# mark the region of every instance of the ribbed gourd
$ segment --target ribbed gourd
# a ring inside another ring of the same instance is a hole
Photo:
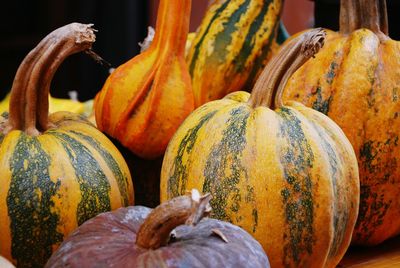
[[[260,244],[246,232],[242,229],[229,223],[203,217],[209,214],[210,209],[209,202],[211,195],[202,196],[194,189],[185,195],[180,196],[161,204],[153,210],[140,206],[122,208],[112,212],[104,213],[90,220],[81,226],[69,237],[63,243],[47,263],[46,268],[68,267],[73,268],[118,267],[143,267],[154,268],[163,267],[167,268],[186,267],[200,268],[207,267],[225,267],[229,268],[240,267],[265,268],[269,267],[268,259]]]
[[[282,4],[282,0],[223,0],[215,1],[209,6],[192,42],[187,57],[192,83],[196,107],[213,100],[219,99],[231,92],[239,90],[250,90],[271,55],[272,50],[276,45],[277,29],[278,29]]]
[[[283,92],[283,100],[295,100],[320,111],[332,118],[343,130],[353,146],[357,156],[360,172],[361,194],[359,215],[353,237],[353,244],[373,245],[400,234],[400,166],[399,162],[400,148],[399,138],[400,126],[400,43],[388,37],[386,0],[369,0],[363,1],[345,0],[341,1],[340,32],[329,31],[325,47],[314,58],[309,61],[292,76]]]
[[[102,212],[114,210],[120,207],[133,204],[133,187],[129,170],[122,156],[109,139],[99,131],[82,116],[68,112],[48,113],[49,90],[52,78],[59,66],[66,57],[77,52],[90,50],[95,38],[91,25],[72,23],[54,31],[46,37],[25,57],[16,74],[11,92],[9,113],[3,113],[0,118],[0,254],[10,260],[18,267],[43,267],[47,260],[67,235],[84,222]]]
[[[194,108],[194,101],[190,77],[184,55],[187,36],[188,32],[191,6],[191,0],[160,0],[154,39],[147,50],[120,66],[109,76],[102,89],[95,97],[95,115],[98,128],[117,140],[139,157],[149,159],[157,158],[163,154],[171,137],[181,123]]]
[[[323,114],[296,102],[272,104],[273,96],[279,95],[290,75],[319,49],[322,45],[324,34],[319,30],[314,30],[293,39],[270,61],[260,76],[251,94],[241,91],[232,93],[220,100],[210,102],[196,109],[184,122],[170,141],[164,157],[161,175],[161,202],[174,197],[193,187],[212,194],[213,198],[210,203],[212,207],[211,217],[231,222],[243,228],[255,237],[262,245],[268,256],[272,267],[335,267],[343,256],[350,242],[354,225],[357,219],[359,199],[359,182],[357,160],[352,147],[343,132],[333,121]]]

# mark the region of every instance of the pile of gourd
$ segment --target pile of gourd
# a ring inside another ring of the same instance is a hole
[[[95,122],[91,122],[86,116],[68,111],[49,113],[49,92],[52,78],[60,64],[71,54],[85,51],[90,53],[95,36],[91,25],[73,23],[55,30],[42,40],[25,58],[18,69],[7,104],[10,108],[0,116],[0,254],[0,265],[24,267],[249,267],[334,267],[339,264],[350,244],[375,245],[400,233],[400,166],[397,159],[400,152],[400,45],[388,37],[386,0],[341,0],[340,32],[314,28],[295,35],[279,46],[277,42],[282,0],[221,0],[210,5],[198,30],[188,38],[191,0],[160,0],[154,38],[143,52],[114,70],[94,99]],[[134,206],[134,184],[136,193],[163,202],[153,210],[143,206]]]

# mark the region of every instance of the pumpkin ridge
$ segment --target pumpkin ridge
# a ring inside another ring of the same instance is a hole
[[[10,225],[12,241],[11,242],[11,255],[19,267],[39,267],[52,255],[52,247],[62,242],[63,236],[57,229],[60,218],[51,208],[55,205],[51,198],[56,195],[61,183],[59,179],[55,182],[48,179],[50,176],[49,172],[50,158],[41,148],[41,146],[36,137],[30,137],[21,131],[21,133],[15,147],[14,152],[10,159],[11,180],[6,200],[8,208],[8,215],[10,219]]]
[[[78,225],[80,225],[91,218],[102,212],[111,211],[110,193],[111,187],[106,177],[97,161],[93,157],[85,146],[80,142],[64,132],[59,131],[52,133],[60,142],[64,148],[75,171],[77,180],[81,191],[81,199],[78,205],[76,216],[77,218]],[[81,163],[87,163],[84,165]]]
[[[197,134],[198,132],[203,126],[206,123],[215,115],[217,111],[211,111],[202,116],[199,120],[199,123],[188,130],[188,132],[183,138],[178,148],[177,154],[174,159],[172,175],[169,176],[168,185],[168,194],[169,198],[181,195],[186,189],[187,175],[186,168],[188,164],[182,164],[182,158],[185,152],[189,153],[196,142]],[[181,186],[179,188],[179,181],[181,182]]]
[[[281,120],[280,125],[280,138],[286,138],[286,143],[279,143],[280,161],[283,168],[283,173],[287,184],[281,192],[288,230],[285,231],[284,237],[291,238],[286,240],[284,247],[284,258],[281,263],[285,266],[290,266],[292,259],[298,267],[300,263],[302,253],[311,254],[313,249],[314,229],[313,230],[314,218],[312,183],[310,169],[313,167],[314,155],[303,130],[302,123],[291,109],[286,107],[281,107],[276,111]],[[297,199],[301,200],[300,204]],[[286,144],[291,146],[285,146]]]
[[[214,144],[207,158],[203,174],[204,178],[204,182],[202,191],[211,193],[213,197],[210,203],[213,208],[211,215],[216,218],[233,223],[232,217],[227,214],[227,210],[235,213],[240,210],[241,193],[240,189],[236,187],[242,176],[247,177],[247,171],[241,162],[241,156],[242,152],[245,148],[246,142],[245,138],[247,122],[250,115],[247,104],[238,107],[234,107],[228,114],[237,116],[230,117],[226,123],[226,127],[222,132],[222,137],[220,141]],[[228,176],[225,173],[228,166],[232,175]],[[240,225],[240,218],[235,221]],[[228,163],[230,157],[232,162]],[[228,203],[231,206],[227,209]],[[232,197],[227,196],[232,194]]]
[[[121,206],[129,206],[128,185],[128,181],[127,183],[128,178],[124,175],[118,164],[112,155],[108,151],[104,149],[98,141],[92,137],[81,132],[75,131],[71,131],[71,132],[89,143],[95,150],[99,152],[99,153],[107,164],[116,179],[121,197]]]

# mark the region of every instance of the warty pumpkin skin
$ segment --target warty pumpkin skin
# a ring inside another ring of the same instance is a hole
[[[222,0],[213,2],[208,8],[192,42],[187,56],[187,60],[191,77],[196,107],[210,101],[222,98],[227,94],[234,91],[251,89],[266,63],[271,56],[272,48],[276,46],[275,41],[279,24],[281,10],[283,5],[281,0]]]
[[[48,115],[48,95],[51,79],[62,61],[71,54],[90,49],[96,37],[90,25],[72,23],[54,31],[39,43],[37,47],[28,54],[18,69],[11,92],[10,113],[3,113],[0,117],[0,231],[0,254],[10,260],[18,267],[42,267],[63,239],[67,235],[84,222],[102,212],[108,211],[133,204],[133,188],[129,170],[123,158],[111,141],[82,116],[68,112],[59,112]]]
[[[292,76],[283,92],[283,100],[295,100],[320,111],[332,118],[343,130],[353,146],[357,156],[360,172],[361,189],[360,212],[353,236],[353,244],[370,245],[377,244],[400,233],[400,167],[399,163],[400,147],[398,142],[400,130],[400,101],[399,97],[400,79],[400,42],[391,39],[385,34],[387,26],[385,21],[386,11],[384,7],[385,1],[363,1],[358,10],[356,1],[342,1],[341,28],[339,32],[327,31],[327,41],[323,49]],[[379,4],[382,8],[378,14],[377,10]],[[379,23],[381,17],[383,25]]]
[[[321,45],[321,35],[319,31],[296,37],[290,44],[268,63],[255,86],[251,95],[246,92],[234,92],[219,100],[210,102],[196,109],[184,122],[171,140],[165,154],[161,174],[161,202],[177,196],[194,187],[210,193],[213,197],[211,204],[213,210],[210,216],[239,225],[255,237],[263,246],[269,258],[272,267],[336,267],[349,245],[358,210],[359,194],[358,168],[354,152],[344,134],[334,122],[324,115],[299,103],[293,102],[278,106],[274,109],[268,107],[276,89],[281,90],[291,73],[313,54]]]
[[[202,217],[209,212],[209,196],[200,197],[198,191],[193,191],[188,195],[178,197],[160,205],[154,210],[140,206],[121,208],[113,212],[104,213],[90,220],[81,226],[67,238],[46,264],[46,268],[67,267],[87,268],[92,267],[197,267],[269,267],[268,259],[260,244],[242,229],[229,223]]]
[[[115,138],[139,157],[149,159],[155,159],[163,154],[170,139],[180,124],[194,108],[194,101],[190,77],[184,57],[185,45],[189,27],[189,21],[191,6],[191,0],[161,0],[159,6],[155,36],[149,48],[139,55],[118,67],[109,77],[100,92],[96,95],[94,106],[97,125],[100,130]]]

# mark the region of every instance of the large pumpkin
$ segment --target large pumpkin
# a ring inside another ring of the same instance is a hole
[[[341,20],[339,32],[328,31],[326,45],[315,58],[309,61],[292,76],[283,92],[283,99],[299,101],[326,114],[336,122],[343,130],[353,146],[357,157],[360,171],[361,193],[359,215],[353,236],[353,244],[359,244],[370,245],[379,243],[400,233],[400,166],[399,162],[400,148],[399,138],[400,128],[400,43],[387,37],[387,26],[385,0],[371,0],[361,1],[361,7],[356,0],[341,1]]]
[[[122,156],[111,142],[98,130],[81,116],[67,112],[58,112],[48,116],[48,96],[51,79],[61,62],[69,55],[84,50],[89,50],[95,38],[92,28],[88,25],[73,23],[55,30],[40,42],[38,46],[27,55],[18,70],[12,87],[9,114],[3,113],[0,118],[0,253],[19,267],[42,267],[53,252],[62,241],[64,237],[84,222],[102,212],[113,210],[133,203],[133,189],[129,170]]]
[[[201,197],[197,190],[193,190],[190,194],[178,197],[162,204],[153,210],[141,206],[122,208],[112,212],[104,213],[90,220],[81,226],[69,237],[63,243],[50,259],[45,268],[67,267],[76,268],[103,267],[203,267],[269,267],[268,259],[259,243],[242,229],[229,223],[202,217],[209,212],[209,195]]]
[[[184,58],[186,38],[188,33],[191,5],[191,0],[161,0],[159,5],[155,37],[149,48],[139,55],[118,67],[109,77],[100,92],[96,95],[94,104],[96,121],[99,129],[118,140],[140,158],[153,159],[162,156],[170,139],[176,130],[189,113],[194,109],[194,101],[189,72]]]
[[[231,222],[240,226],[253,235],[263,246],[268,255],[272,267],[333,267],[339,263],[349,244],[358,212],[359,190],[358,169],[355,155],[351,145],[339,127],[331,120],[321,113],[295,102],[288,103],[284,107],[280,104],[273,109],[270,105],[273,94],[278,94],[293,71],[318,50],[323,39],[320,31],[313,31],[293,39],[290,44],[268,63],[250,95],[246,92],[238,92],[232,93],[223,99],[207,103],[194,111],[184,122],[171,140],[164,157],[161,176],[161,202],[176,196],[194,187],[212,194],[212,217]]]
[[[281,9],[283,5],[281,0],[220,0],[212,3],[207,10],[188,51],[187,60],[191,76],[196,107],[210,101],[222,98],[227,94],[234,91],[251,89],[256,79],[271,56],[273,49],[277,46],[276,41]]]

